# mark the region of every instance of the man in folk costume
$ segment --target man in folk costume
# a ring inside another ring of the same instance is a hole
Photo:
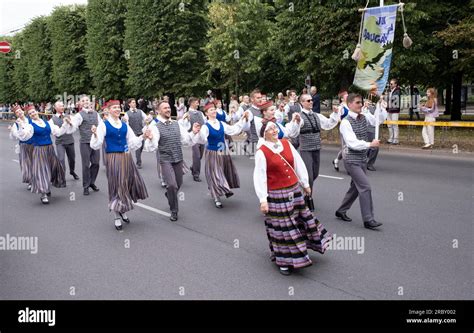
[[[80,137],[80,149],[82,164],[83,194],[85,195],[89,195],[89,187],[94,191],[99,191],[95,183],[100,166],[100,151],[92,149],[90,146],[90,141],[92,136],[92,132],[91,130],[92,126],[98,127],[102,120],[97,112],[92,107],[88,96],[83,96],[80,101],[81,111],[70,119],[75,130],[79,129]]]
[[[66,167],[65,158],[67,154],[70,175],[76,180],[80,179],[75,172],[75,147],[74,138],[72,134],[66,134],[55,138],[55,142],[57,155],[63,167],[64,171],[66,171]],[[65,117],[70,117],[64,115],[65,108],[62,101],[57,101],[54,106],[56,112],[51,119],[56,126],[61,127],[64,121]]]
[[[289,93],[288,98],[289,96],[289,102],[285,105],[284,109],[286,117],[289,120],[293,119],[293,114],[301,112],[302,108],[300,103],[298,103],[298,98],[295,90],[290,90]],[[299,136],[290,138],[290,141],[297,150],[299,147]]]
[[[120,101],[116,100],[112,100],[107,103],[109,110],[109,115],[108,119],[91,128],[92,135],[90,143],[91,148],[98,151],[103,147],[103,143],[106,142],[106,170],[108,183],[109,199],[109,210],[114,212],[115,216],[114,221],[115,227],[118,231],[122,229],[122,221],[130,224],[130,220],[125,213],[133,209],[133,203],[147,198],[148,194],[145,184],[134,163],[130,151],[138,149],[142,146],[145,138],[149,145],[152,137],[150,129],[143,135],[137,137],[130,126],[119,118],[121,111]]]
[[[205,116],[202,112],[198,110],[199,106],[199,99],[195,97],[191,97],[189,100],[189,110],[185,118],[189,118],[190,126],[189,131],[191,131],[195,123],[201,126],[206,122]],[[201,182],[200,176],[201,168],[201,160],[203,156],[204,150],[204,144],[197,144],[192,146],[192,164],[191,168],[193,180],[197,182]]]
[[[19,105],[15,105],[12,109],[16,117],[16,123],[9,127],[10,133],[10,138],[14,140],[19,140],[19,152],[18,150],[19,157],[19,161],[22,174],[22,182],[27,184],[27,189],[31,191],[32,165],[32,156],[33,150],[32,139],[26,140],[24,141],[19,138],[18,133],[20,126],[25,126],[31,122],[29,118],[25,117],[25,113]]]
[[[247,133],[246,146],[246,150],[252,160],[254,157],[259,136],[257,132],[254,120],[250,121],[250,129]],[[254,89],[250,95],[251,104],[247,111],[250,111],[251,115],[255,117],[261,115],[260,110],[258,106],[262,103],[262,95],[259,89]]]
[[[137,104],[135,99],[131,97],[127,102],[129,109],[124,115],[123,120],[129,124],[133,131],[136,136],[143,135],[142,130],[145,124],[146,114],[141,109],[137,109]],[[136,165],[138,169],[142,169],[142,160],[141,158],[143,149],[143,145],[135,151],[136,157]]]
[[[349,112],[349,109],[347,105],[347,99],[348,93],[346,90],[342,90],[338,95],[340,103],[338,107],[334,107],[332,108],[337,108],[337,111],[339,114],[341,122],[348,114]],[[339,171],[339,163],[342,159],[343,146],[342,137],[343,136],[339,135],[340,137],[341,144],[341,148],[338,153],[338,154],[332,163],[336,171]]]
[[[325,130],[329,130],[335,127],[339,121],[339,115],[336,109],[331,113],[330,118],[326,118],[323,114],[312,112],[312,97],[308,94],[304,94],[300,96],[300,103],[302,107],[301,117],[304,123],[300,130],[299,140],[300,146],[299,148],[301,156],[306,166],[309,177],[309,183],[313,194],[313,185],[319,174],[320,164],[321,139],[320,134],[321,129]]]
[[[165,194],[168,200],[171,212],[170,221],[177,221],[178,217],[178,193],[183,181],[183,159],[182,144],[192,145],[196,142],[193,141],[201,126],[198,122],[194,122],[192,128],[192,132],[189,132],[176,121],[171,119],[171,109],[169,103],[163,102],[158,103],[159,116],[158,114],[159,122],[152,122],[149,126],[153,138],[150,150],[145,147],[145,151],[152,151],[158,147],[160,158],[160,165],[163,179],[167,186],[167,190]]]
[[[351,220],[346,213],[350,208],[355,200],[359,197],[361,212],[365,228],[372,229],[379,227],[383,224],[374,220],[374,215],[371,188],[367,174],[367,150],[371,147],[378,147],[380,144],[379,140],[375,139],[371,142],[367,142],[367,124],[376,125],[376,118],[369,112],[362,113],[362,97],[357,94],[350,94],[347,99],[348,105],[350,111],[347,117],[341,121],[340,129],[344,144],[343,160],[345,168],[352,179],[349,189],[335,215],[344,221],[350,222]],[[382,101],[382,105],[378,104],[379,111],[379,122],[383,123],[387,115],[385,108]]]

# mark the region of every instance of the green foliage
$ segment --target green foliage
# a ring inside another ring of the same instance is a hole
[[[66,93],[76,95],[89,90],[90,86],[90,81],[89,72],[86,67],[85,51],[86,49],[86,10],[85,6],[63,6],[55,8],[49,20],[48,25],[51,40],[52,74],[52,79],[56,87],[56,91],[62,94]]]
[[[206,8],[204,1],[193,1],[183,2],[175,0],[158,1],[148,0],[128,2],[126,20],[125,48],[130,54],[128,61],[129,72],[127,82],[132,95],[156,96],[168,92],[173,92],[179,94],[202,94],[205,90],[207,85],[203,78],[205,59],[202,49],[205,45],[207,26],[205,14]]]
[[[92,79],[93,87],[92,93],[98,97],[103,97],[107,99],[114,98],[124,98],[126,94],[125,80],[127,76],[127,64],[123,47],[123,43],[125,31],[124,23],[126,7],[126,1],[122,0],[89,0],[86,13],[87,33],[86,37],[87,41],[86,53],[87,61],[87,65]]]
[[[23,31],[23,48],[26,52],[22,56],[22,61],[26,61],[28,73],[28,86],[27,91],[30,101],[37,102],[52,100],[57,93],[53,88],[52,75],[52,69],[50,33],[48,29],[48,21],[50,18],[41,16],[34,19],[31,22]]]

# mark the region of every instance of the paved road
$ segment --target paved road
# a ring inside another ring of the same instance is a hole
[[[235,191],[235,196],[223,202],[224,210],[216,209],[207,193],[206,183],[194,183],[189,173],[185,178],[179,221],[174,223],[154,209],[168,212],[163,189],[159,186],[154,155],[144,153],[143,176],[147,183],[150,197],[129,213],[132,223],[119,232],[114,229],[112,217],[107,208],[107,189],[105,171],[101,168],[97,183],[101,191],[84,198],[80,181],[75,181],[68,175],[68,188],[54,189],[51,203],[45,206],[40,203],[39,196],[29,193],[21,182],[13,142],[8,140],[6,125],[0,126],[0,236],[38,236],[38,254],[25,251],[0,251],[0,299],[300,299],[336,300],[351,299],[472,299],[473,209],[473,159],[457,157],[416,156],[382,151],[377,162],[378,171],[370,174],[374,198],[376,218],[385,224],[377,231],[363,229],[358,203],[348,213],[353,219],[353,223],[344,223],[334,218],[334,213],[349,185],[350,179],[344,172],[336,173],[330,163],[338,147],[325,147],[322,152],[321,174],[342,179],[321,177],[317,180],[315,197],[317,216],[329,231],[340,237],[354,237],[363,242],[363,249],[329,250],[326,254],[310,253],[314,265],[288,277],[282,276],[269,259],[268,243],[251,180],[253,161],[244,156],[234,157],[241,179],[241,189]],[[190,149],[185,149],[185,159],[190,162]]]

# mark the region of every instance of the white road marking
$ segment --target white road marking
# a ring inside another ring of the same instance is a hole
[[[171,214],[149,206],[145,205],[141,203],[135,203],[135,205],[148,210],[165,216],[170,218]]]
[[[19,163],[19,160],[13,159],[12,161]]]
[[[336,177],[332,176],[322,175],[320,173],[319,177],[334,179],[342,180],[345,178],[340,177]]]

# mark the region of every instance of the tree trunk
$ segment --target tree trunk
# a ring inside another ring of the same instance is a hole
[[[452,106],[452,97],[451,99],[452,91],[452,83],[450,82],[446,89],[445,109],[444,115],[449,115],[451,114]]]
[[[462,72],[456,72],[453,78],[453,97],[451,115],[451,120],[461,120],[462,113],[461,112],[461,99],[462,77]]]

